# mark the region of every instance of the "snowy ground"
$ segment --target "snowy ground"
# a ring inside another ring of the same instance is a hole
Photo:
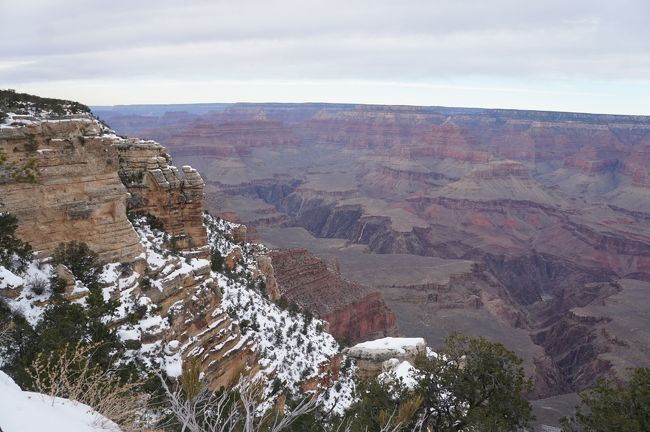
[[[51,296],[51,292],[47,286],[43,292],[35,292],[33,287],[41,283],[46,284],[52,272],[52,267],[48,264],[39,260],[33,260],[29,264],[24,272],[11,271],[0,264],[0,289],[13,289],[23,287],[17,297],[13,299],[8,299],[7,303],[13,311],[18,312],[26,318],[30,324],[35,325],[43,312],[42,302],[46,301]]]
[[[61,398],[54,398],[42,394],[22,391],[9,376],[0,371],[0,427],[3,432],[34,432],[38,431],[59,432],[77,432],[120,431],[117,425],[102,416],[86,405]]]

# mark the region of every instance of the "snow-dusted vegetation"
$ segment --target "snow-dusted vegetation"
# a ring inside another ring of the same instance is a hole
[[[58,99],[37,97],[29,94],[19,93],[12,90],[0,90],[0,123],[11,124],[15,121],[28,120],[27,117],[31,117],[31,120],[42,119],[53,119],[67,116],[83,114],[90,114],[90,109],[86,106],[80,103],[72,101]]]
[[[332,336],[324,331],[325,323],[294,305],[280,306],[266,296],[264,277],[256,267],[256,256],[267,252],[261,244],[237,244],[230,235],[236,225],[205,214],[212,261],[176,251],[171,237],[156,226],[156,222],[146,216],[132,217],[132,223],[145,250],[135,264],[115,263],[104,264],[95,281],[83,281],[68,273],[75,283],[63,292],[54,286],[61,272],[69,270],[49,259],[25,259],[20,266],[0,266],[0,289],[4,289],[3,301],[14,314],[25,317],[29,326],[38,327],[45,312],[58,302],[73,303],[86,309],[92,300],[91,291],[98,287],[103,302],[111,307],[110,312],[101,317],[101,323],[111,329],[121,347],[118,364],[125,365],[135,361],[150,371],[162,370],[170,378],[182,375],[182,357],[201,354],[196,349],[189,351],[197,336],[183,342],[163,337],[171,331],[171,317],[184,307],[181,301],[172,304],[164,318],[161,307],[154,300],[178,280],[189,275],[202,275],[195,296],[217,284],[220,295],[220,306],[212,312],[212,316],[227,315],[233,323],[223,331],[234,331],[233,325],[237,325],[242,337],[231,351],[246,346],[256,352],[256,378],[264,383],[263,397],[271,403],[279,395],[286,394],[299,399],[303,397],[303,384],[308,382],[319,395],[317,404],[324,410],[340,414],[353,400],[353,379],[354,366],[344,359],[342,371],[338,370],[339,346]],[[229,265],[224,265],[225,257],[235,257]],[[214,327],[221,325],[218,320],[210,325]]]
[[[210,245],[222,256],[227,256],[237,249],[241,251],[241,258],[233,270],[216,274],[219,286],[223,288],[222,308],[238,323],[243,334],[250,337],[255,341],[260,357],[259,362],[267,376],[279,380],[278,385],[286,386],[296,393],[301,382],[318,374],[320,366],[339,352],[339,345],[330,334],[323,331],[324,323],[309,314],[305,315],[296,310],[284,310],[267,298],[264,289],[263,279],[255,277],[256,265],[255,254],[265,252],[262,246],[248,243],[243,245],[237,245],[229,239],[229,233],[235,225],[206,215],[205,220],[208,231]]]
[[[0,287],[3,299],[0,305],[1,366],[26,388],[49,393],[58,410],[70,410],[70,403],[57,398],[68,397],[91,406],[110,419],[130,419],[116,422],[125,430],[136,430],[168,416],[198,432],[210,421],[217,429],[225,424],[251,425],[253,431],[289,429],[319,431],[414,430],[423,425],[457,425],[466,422],[474,428],[495,421],[506,428],[526,425],[531,409],[519,394],[528,385],[517,358],[497,343],[455,336],[438,356],[430,352],[421,338],[388,338],[359,344],[348,352],[365,351],[356,358],[388,356],[379,379],[356,381],[356,366],[343,354],[334,338],[324,331],[325,323],[294,305],[277,303],[268,298],[264,275],[257,266],[257,257],[267,252],[262,245],[234,241],[232,233],[238,226],[205,214],[204,222],[208,232],[208,251],[180,252],[152,217],[139,216],[130,218],[145,252],[133,263],[100,264],[95,255],[84,244],[72,243],[58,247],[51,260],[34,259],[29,248],[15,239],[10,226],[1,241],[15,250],[4,249],[0,266]],[[227,357],[241,348],[255,352],[255,364],[248,363],[236,385],[225,393],[234,402],[234,417],[214,418],[213,410],[226,404],[223,394],[211,392],[201,381],[200,369],[190,359],[203,359],[207,352],[218,351]],[[156,387],[164,383],[165,404],[151,407],[147,405],[151,383]],[[205,345],[202,336],[213,329],[221,342],[211,347]],[[183,337],[183,326],[196,322],[210,323]],[[124,408],[116,411],[100,402],[109,397]],[[283,416],[276,417],[273,406],[286,400]],[[91,384],[101,379],[103,393]],[[48,387],[47,382],[60,382],[55,389]],[[498,384],[482,379],[497,376]],[[206,303],[199,300],[206,297],[216,301]],[[185,294],[186,282],[193,288]],[[412,356],[408,362],[400,356]]]

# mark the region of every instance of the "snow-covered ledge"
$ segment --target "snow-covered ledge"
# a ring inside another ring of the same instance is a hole
[[[389,359],[397,359],[401,361],[407,361],[412,363],[418,353],[425,353],[427,346],[426,341],[422,338],[405,338],[388,337],[384,338],[360,343],[343,351],[346,355],[356,360],[357,364],[361,373],[367,376],[377,376],[382,370],[382,364]]]

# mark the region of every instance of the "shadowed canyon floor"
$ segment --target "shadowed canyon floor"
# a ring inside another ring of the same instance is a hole
[[[197,168],[206,180],[206,208],[244,221],[265,243],[281,248],[305,248],[339,270],[343,278],[380,290],[396,316],[401,334],[423,337],[435,348],[453,330],[496,338],[524,358],[527,369],[536,378],[532,397],[541,398],[585,389],[602,376],[621,378],[627,366],[650,366],[650,299],[650,118],[527,111],[311,104],[211,104],[182,106],[96,107],[95,112],[121,133],[156,139],[169,148],[176,161]]]

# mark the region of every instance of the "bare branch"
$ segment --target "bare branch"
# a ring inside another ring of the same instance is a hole
[[[264,388],[263,383],[244,376],[240,377],[236,386],[219,394],[214,393],[204,387],[191,398],[178,383],[173,391],[160,375],[163,388],[169,404],[169,408],[175,418],[180,423],[182,432],[225,432],[240,429],[244,432],[279,432],[288,428],[300,417],[311,412],[316,409],[317,403],[316,398],[307,398],[299,402],[297,406],[292,409],[269,408],[269,401],[264,399]]]
[[[145,382],[139,381],[125,383],[120,381],[115,370],[103,370],[97,365],[91,363],[92,355],[100,345],[96,344],[86,345],[78,344],[72,348],[66,346],[57,358],[52,352],[48,355],[39,354],[33,362],[27,372],[32,380],[36,391],[51,396],[53,404],[56,397],[60,397],[83,403],[91,407],[106,418],[115,422],[125,431],[131,431],[142,430],[144,416],[146,412],[148,396],[136,390]]]

